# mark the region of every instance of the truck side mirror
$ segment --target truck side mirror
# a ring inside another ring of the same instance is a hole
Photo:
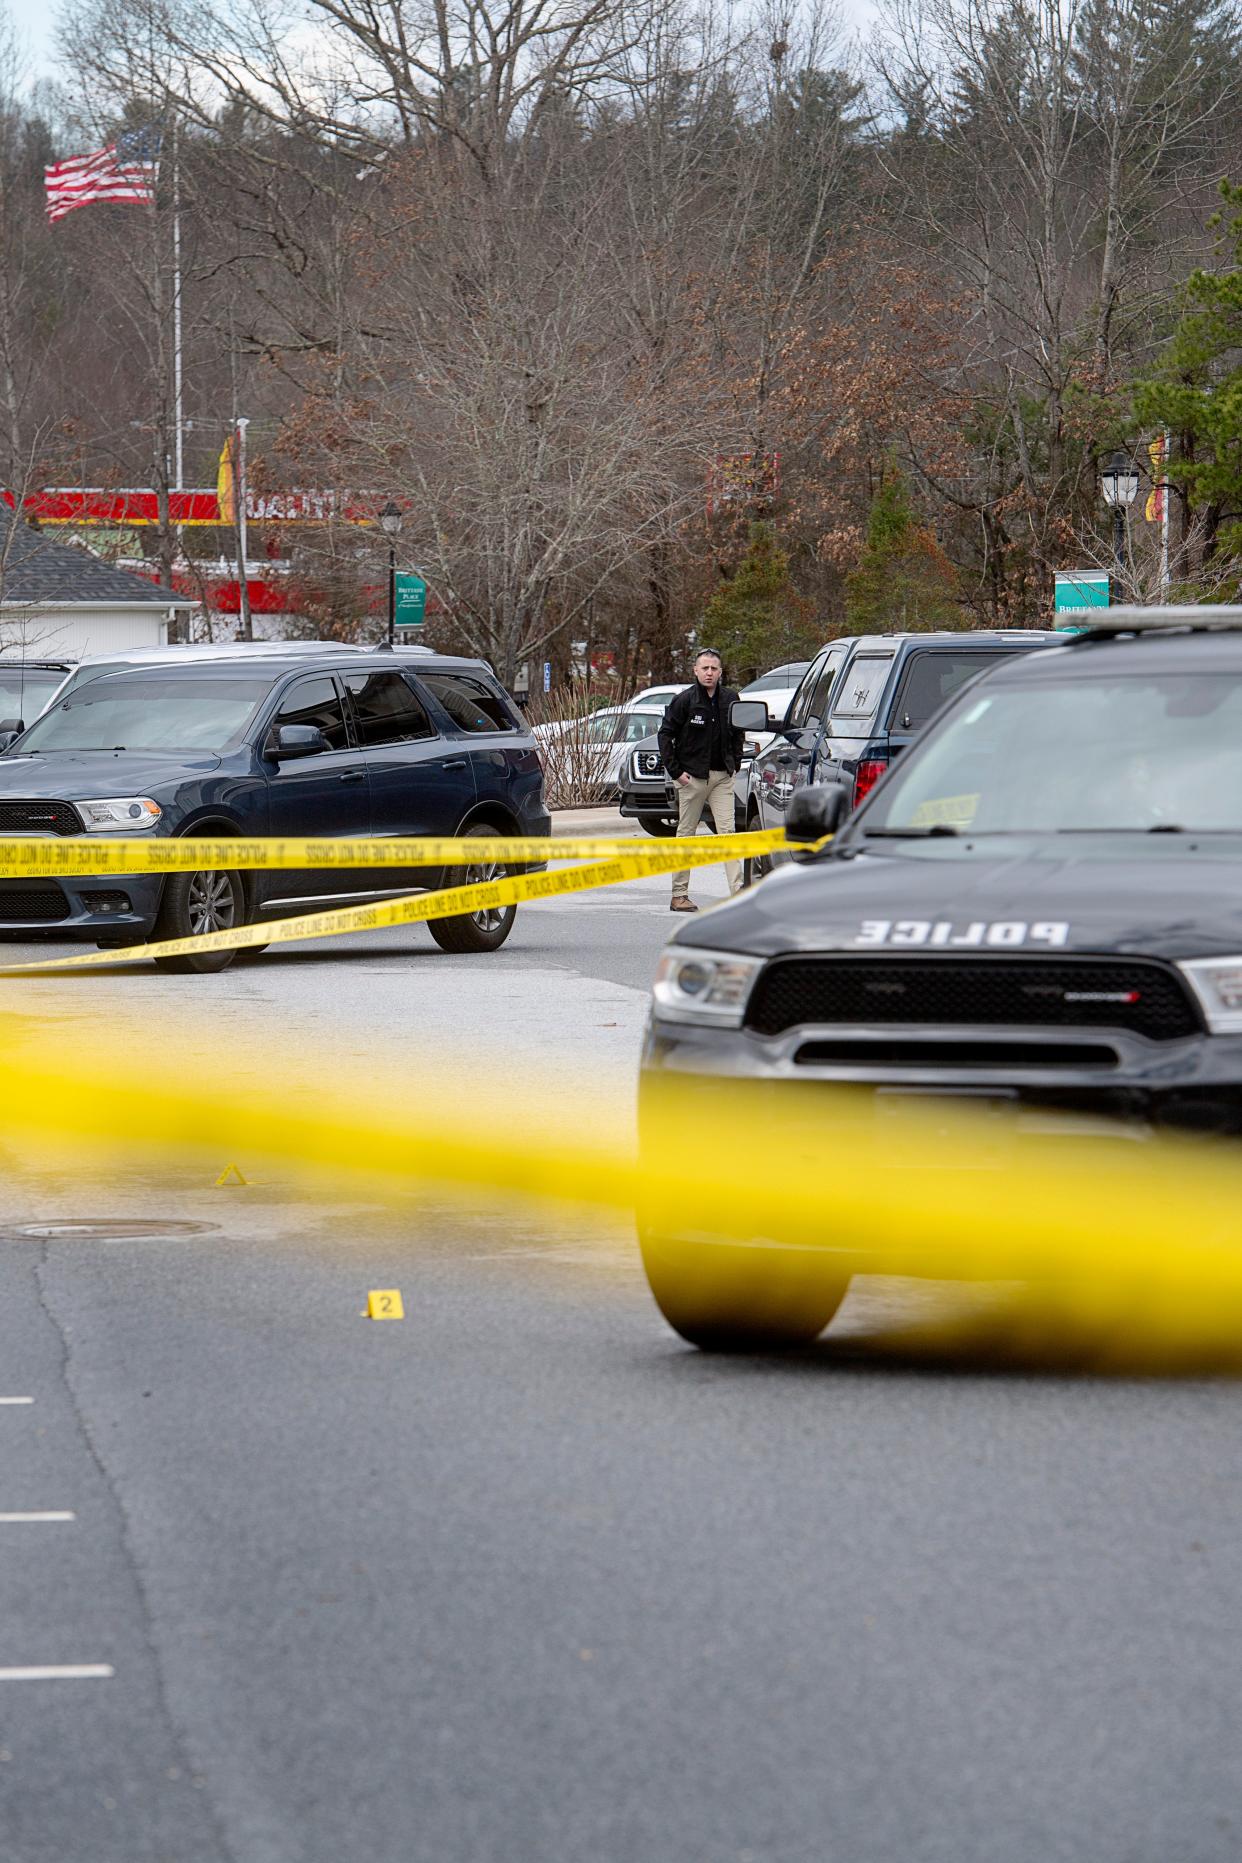
[[[773,729],[766,704],[759,700],[745,700],[739,699],[733,701],[730,708],[730,723],[733,728],[745,731],[767,733]]]

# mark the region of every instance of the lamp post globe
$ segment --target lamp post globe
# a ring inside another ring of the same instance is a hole
[[[1118,574],[1124,575],[1126,564],[1126,512],[1137,496],[1140,481],[1138,472],[1122,451],[1115,451],[1101,473],[1100,483],[1103,499],[1113,512],[1113,536],[1114,552]]]

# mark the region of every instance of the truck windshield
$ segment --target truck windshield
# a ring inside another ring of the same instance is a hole
[[[1242,675],[1163,673],[1109,677],[1078,665],[1017,685],[967,695],[931,736],[906,751],[889,782],[859,818],[860,832],[894,835],[953,829],[961,833],[1116,831],[1242,831]]]
[[[90,683],[61,701],[34,724],[19,741],[19,754],[88,750],[123,750],[221,753],[237,743],[272,685],[271,678],[242,677],[196,681],[147,675],[135,675]]]
[[[41,668],[24,668],[15,664],[0,667],[0,718],[34,720],[66,678],[64,670]]]

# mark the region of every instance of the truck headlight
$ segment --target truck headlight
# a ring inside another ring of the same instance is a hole
[[[666,1020],[740,1027],[751,988],[764,960],[686,947],[671,947],[660,957],[653,989],[654,1015]]]
[[[1242,1033],[1242,956],[1183,962],[1178,967],[1189,983],[1198,1000],[1210,1032],[1226,1034]]]
[[[77,802],[86,833],[113,834],[145,830],[154,827],[161,817],[162,811],[159,805],[148,797],[126,797]]]

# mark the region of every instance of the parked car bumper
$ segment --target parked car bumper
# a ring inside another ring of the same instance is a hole
[[[110,875],[0,882],[0,932],[7,934],[43,934],[67,940],[131,939],[138,943],[150,937],[158,912],[165,878],[159,875]]]
[[[674,824],[677,819],[676,811],[670,807],[665,779],[661,778],[657,781],[639,785],[630,780],[624,781],[620,791],[620,814],[630,818],[656,817]]]

